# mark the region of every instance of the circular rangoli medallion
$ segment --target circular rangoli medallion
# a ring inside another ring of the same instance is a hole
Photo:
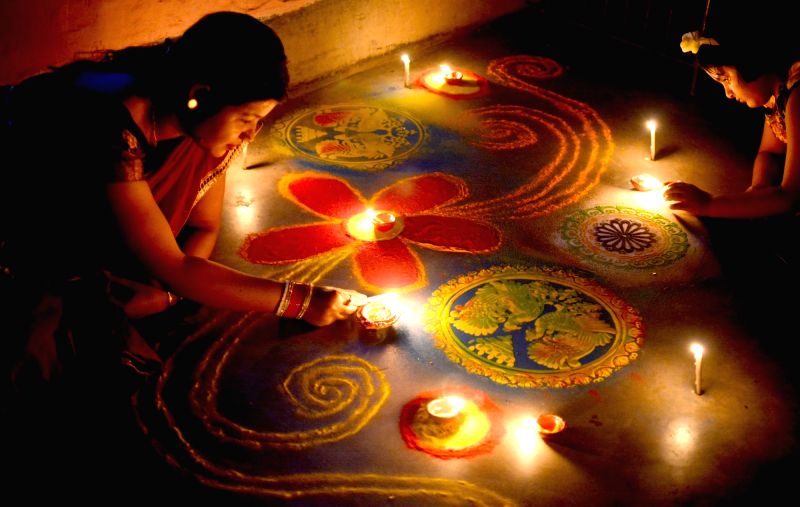
[[[303,155],[324,163],[342,165],[352,169],[365,170],[381,170],[405,158],[419,147],[424,137],[424,129],[420,122],[406,114],[382,108],[362,105],[334,105],[315,110],[304,111],[287,122],[283,130],[285,139],[289,146]]]
[[[435,290],[425,306],[425,329],[433,335],[437,347],[443,349],[448,357],[471,372],[488,377],[499,383],[519,387],[566,387],[601,381],[637,357],[643,342],[643,324],[635,309],[597,283],[565,270],[546,267],[508,266],[496,266],[454,278]]]
[[[568,250],[582,259],[623,268],[649,268],[668,265],[685,256],[689,245],[687,235],[679,225],[660,215],[646,210],[617,206],[598,206],[576,212],[567,217],[560,230],[561,237],[565,242]]]

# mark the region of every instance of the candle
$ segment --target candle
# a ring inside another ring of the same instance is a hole
[[[401,59],[404,65],[404,87],[410,87],[410,57],[406,54],[402,54]]]
[[[655,142],[656,122],[653,120],[649,120],[646,125],[650,131],[650,159],[654,161],[656,157],[655,156]]]
[[[691,345],[690,350],[693,352],[695,361],[695,377],[694,390],[697,395],[702,395],[701,382],[701,367],[704,349],[702,345],[695,343]]]

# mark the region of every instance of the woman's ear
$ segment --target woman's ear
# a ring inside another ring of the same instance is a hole
[[[209,85],[203,84],[195,84],[190,88],[187,100],[186,107],[191,110],[194,110],[201,107],[211,89]]]

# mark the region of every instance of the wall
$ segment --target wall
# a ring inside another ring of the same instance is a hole
[[[0,0],[0,83],[13,83],[44,70],[50,65],[63,64],[92,51],[159,42],[167,37],[175,37],[205,13],[220,10],[234,10],[248,13],[268,22],[283,39],[290,61],[290,72],[295,84],[311,81],[368,58],[387,53],[400,46],[467,26],[481,24],[501,15],[522,8],[528,3],[524,0],[152,0]]]

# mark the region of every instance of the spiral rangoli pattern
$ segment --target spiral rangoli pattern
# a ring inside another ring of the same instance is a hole
[[[309,497],[328,498],[331,503],[356,496],[383,500],[393,497],[423,500],[435,497],[444,505],[512,506],[514,502],[494,492],[463,481],[423,476],[328,472],[304,473],[259,473],[256,464],[281,462],[280,456],[270,459],[269,452],[301,452],[310,447],[335,442],[352,436],[371,421],[389,395],[389,388],[381,371],[369,362],[349,354],[323,356],[299,365],[290,371],[280,387],[298,420],[316,423],[315,429],[281,432],[260,430],[230,420],[220,413],[217,399],[223,369],[236,349],[267,317],[255,313],[219,312],[185,341],[167,361],[154,389],[154,405],[145,404],[142,396],[135,400],[141,428],[169,463],[211,488],[249,495],[293,499]],[[177,364],[189,349],[201,347],[210,339],[211,343],[194,372],[194,381],[188,389],[189,415],[179,415],[171,406],[179,403],[180,397],[175,391],[186,382],[176,378]]]
[[[513,105],[500,105],[471,109],[464,114],[480,126],[471,133],[471,144],[487,150],[505,150],[546,147],[546,152],[542,156],[550,157],[537,170],[535,176],[509,193],[495,198],[467,203],[451,207],[450,212],[493,220],[522,219],[542,216],[580,200],[596,186],[602,173],[607,169],[614,147],[610,129],[594,109],[585,104],[540,87],[527,81],[558,77],[563,71],[558,63],[547,58],[523,55],[503,58],[490,62],[487,73],[495,82],[530,94],[544,103],[541,108]]]

